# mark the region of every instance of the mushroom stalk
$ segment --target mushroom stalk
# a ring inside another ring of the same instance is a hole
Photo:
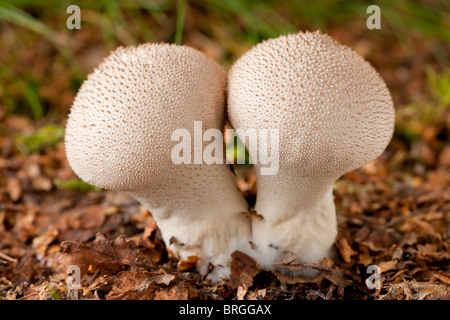
[[[228,262],[233,251],[237,250],[248,251],[250,236],[249,223],[240,213],[248,210],[246,202],[237,188],[234,179],[226,165],[190,165],[197,168],[188,172],[182,172],[184,168],[180,167],[179,173],[174,167],[174,178],[169,178],[159,185],[158,191],[153,188],[127,192],[142,203],[152,214],[161,232],[164,241],[180,260],[185,260],[190,256],[196,256],[200,258],[197,268],[202,273],[206,273],[209,262],[215,266],[210,278],[217,280],[224,275],[229,276]]]
[[[280,258],[286,250],[293,253],[304,262],[316,262],[325,257],[333,257],[332,245],[337,233],[337,225],[334,201],[332,191],[332,181],[325,180],[317,181],[306,178],[292,179],[292,176],[300,177],[292,173],[296,170],[289,170],[281,167],[277,175],[270,176],[266,175],[257,175],[257,188],[258,192],[255,210],[264,220],[252,219],[252,240],[257,246],[252,254],[264,268],[272,268],[272,263]],[[306,271],[301,274],[307,276],[315,273]],[[254,170],[258,171],[260,166],[256,165]]]

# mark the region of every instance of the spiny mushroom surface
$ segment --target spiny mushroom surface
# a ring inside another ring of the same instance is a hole
[[[272,263],[286,251],[294,253],[302,262],[316,262],[321,258],[332,257],[334,240],[337,233],[336,213],[332,192],[333,183],[341,176],[373,160],[383,152],[392,137],[394,125],[394,111],[391,96],[383,80],[370,64],[350,49],[336,42],[328,36],[317,32],[311,33],[307,32],[284,36],[266,41],[254,47],[235,62],[229,73],[228,114],[234,128],[249,129],[279,129],[279,172],[273,175],[260,175],[260,163],[255,164],[257,179],[257,198],[255,209],[264,219],[252,221],[252,236],[256,249],[252,255],[258,259],[263,267],[272,268]],[[250,151],[250,155],[255,163],[258,155]]]
[[[239,214],[247,209],[247,204],[237,188],[233,177],[227,165],[185,164],[173,164],[171,157],[171,150],[175,143],[170,138],[175,129],[187,129],[193,137],[194,121],[202,121],[204,131],[210,128],[224,129],[226,74],[218,64],[200,52],[188,47],[164,44],[146,44],[136,47],[120,48],[110,54],[82,85],[74,101],[68,120],[65,139],[67,158],[75,173],[83,180],[98,187],[128,192],[150,210],[160,229],[166,245],[181,259],[194,255],[199,257],[198,268],[204,274],[210,261],[216,266],[210,278],[217,279],[230,271],[226,265],[233,250],[245,250],[249,245],[249,223]]]

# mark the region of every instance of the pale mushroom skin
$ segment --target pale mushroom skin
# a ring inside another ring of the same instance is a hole
[[[228,114],[233,128],[280,129],[279,157],[280,165],[278,173],[274,175],[260,175],[260,164],[255,164],[257,179],[257,198],[255,208],[256,213],[263,216],[263,220],[252,219],[252,240],[256,246],[252,256],[259,260],[262,267],[273,268],[273,262],[280,258],[285,251],[293,252],[303,262],[316,262],[323,258],[333,258],[333,245],[337,231],[336,211],[332,191],[333,183],[341,176],[372,161],[384,151],[392,137],[394,125],[394,109],[390,94],[383,80],[371,65],[349,48],[338,43],[328,36],[318,32],[299,33],[268,40],[254,47],[235,62],[229,72],[228,99]],[[304,271],[297,274],[308,276],[315,272]],[[251,158],[256,160],[258,155],[250,153]]]
[[[71,109],[66,129],[65,141],[67,157],[75,173],[86,182],[102,188],[128,192],[149,209],[156,221],[166,244],[178,258],[183,260],[192,255],[199,256],[198,271],[205,273],[209,263],[216,265],[209,278],[218,281],[221,276],[229,274],[228,260],[232,251],[249,249],[250,224],[240,213],[248,209],[247,203],[237,188],[234,178],[227,165],[185,164],[173,164],[170,151],[176,142],[170,140],[175,129],[187,129],[193,137],[194,121],[202,121],[204,130],[211,128],[224,129],[226,74],[220,66],[202,53],[189,47],[164,44],[147,44],[136,47],[120,48],[111,53],[87,79],[78,92]]]

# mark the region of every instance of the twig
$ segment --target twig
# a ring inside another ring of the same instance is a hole
[[[207,272],[202,276],[200,280],[203,281],[204,281],[209,274],[213,271],[214,267],[215,266],[211,263],[209,263],[207,267]]]
[[[288,269],[292,271],[298,271],[308,269],[314,269],[325,272],[329,273],[332,271],[327,267],[326,267],[316,264],[308,263],[304,263],[297,261],[292,261],[294,262],[286,263],[272,263],[275,267]]]
[[[89,286],[93,284],[95,280],[98,276],[100,272],[100,269],[97,269],[94,273],[90,281],[89,282]]]
[[[0,253],[0,258],[2,258],[4,260],[8,261],[12,263],[17,263],[17,259],[11,257],[1,252]]]

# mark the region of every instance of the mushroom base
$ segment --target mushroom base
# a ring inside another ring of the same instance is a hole
[[[322,199],[313,207],[307,210],[301,211],[294,215],[289,214],[283,215],[291,218],[283,220],[265,219],[258,221],[256,220],[252,221],[252,229],[253,243],[257,246],[250,255],[259,262],[262,269],[275,269],[273,263],[282,259],[287,252],[294,254],[300,262],[311,263],[315,263],[324,258],[333,258],[334,254],[333,246],[335,238],[337,234],[337,225],[336,212],[332,192],[331,188]],[[309,269],[294,272],[284,268],[279,268],[278,270],[292,276],[312,277],[316,275],[317,271]],[[256,211],[264,217],[273,217],[274,215],[269,214],[261,210],[256,206]],[[282,217],[281,211],[277,216]]]
[[[248,254],[250,251],[250,224],[246,217],[238,214],[244,210],[238,203],[230,204],[226,207],[205,209],[197,208],[195,216],[188,214],[194,210],[170,210],[167,208],[154,208],[144,201],[140,202],[147,207],[152,214],[161,232],[164,241],[166,245],[179,260],[187,260],[189,256],[197,256],[199,259],[197,263],[197,271],[203,275],[207,273],[209,265],[212,264],[213,268],[206,277],[215,283],[219,282],[223,276],[229,277],[230,273],[230,265],[231,255],[234,251],[238,250]]]

